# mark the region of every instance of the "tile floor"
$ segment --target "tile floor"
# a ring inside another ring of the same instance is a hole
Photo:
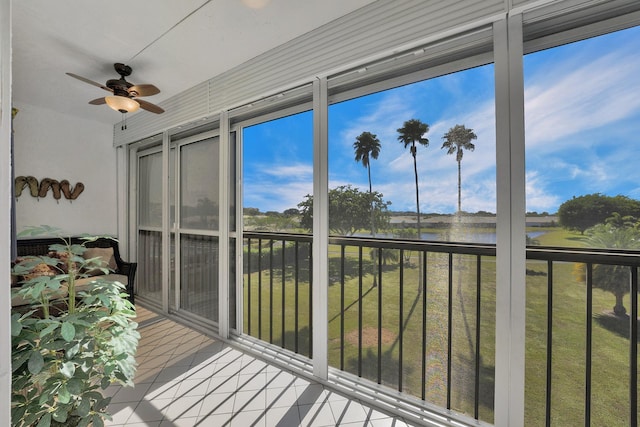
[[[106,426],[140,426],[203,427],[242,426],[286,427],[295,426],[387,426],[402,427],[411,425],[400,418],[394,417],[337,393],[325,387],[247,354],[227,344],[204,335],[138,306],[138,320],[142,337],[139,345],[137,359],[139,365],[134,387],[111,386],[106,392],[113,397],[109,409],[114,418]]]

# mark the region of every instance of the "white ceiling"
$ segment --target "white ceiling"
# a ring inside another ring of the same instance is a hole
[[[114,0],[100,2],[88,0],[13,0],[12,5],[12,57],[13,105],[27,104],[47,108],[87,119],[113,124],[121,120],[120,114],[103,105],[99,106],[89,105],[87,101],[109,94],[103,90],[65,75],[68,71],[102,84],[107,80],[119,77],[113,68],[113,63],[122,62],[133,67],[133,74],[126,79],[135,84],[151,83],[160,88],[162,93],[143,99],[156,104],[217,75],[264,52],[366,5],[374,0]]]

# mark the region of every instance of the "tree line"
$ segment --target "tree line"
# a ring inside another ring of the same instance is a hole
[[[584,236],[584,242],[587,247],[632,250],[640,250],[640,201],[622,195],[610,196],[597,193],[572,198],[564,203],[558,208],[558,218],[560,225],[567,229],[580,232]],[[625,266],[600,264],[592,267],[592,280],[593,286],[611,293],[615,296],[614,314],[618,316],[626,316],[626,309],[623,304],[623,297],[630,292],[630,268]],[[586,265],[577,263],[575,273],[577,279],[582,282],[586,282]]]

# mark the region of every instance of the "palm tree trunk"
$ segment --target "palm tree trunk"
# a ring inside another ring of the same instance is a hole
[[[624,316],[627,312],[623,302],[624,294],[625,293],[620,292],[616,292],[615,295],[616,299],[616,303],[613,309],[616,316]]]
[[[418,176],[417,169],[416,148],[414,144],[411,148],[411,152],[413,156],[414,162],[414,170],[416,190],[416,198],[417,220],[417,235],[418,241],[421,237],[421,227],[420,218],[419,195],[419,191]]]
[[[461,211],[461,163],[462,162],[458,161],[458,213],[462,212]]]
[[[414,162],[414,170],[416,189],[416,198],[417,220],[417,236],[418,240],[421,240],[421,225],[420,218],[419,195],[419,189],[417,167],[416,151],[415,142],[411,148],[411,152],[413,156]],[[419,264],[418,292],[419,295],[422,291],[423,283],[423,267],[422,258],[423,257],[419,256],[418,264]]]
[[[375,237],[376,231],[375,232],[374,211],[374,204],[372,194],[372,183],[371,178],[370,163],[367,166],[368,171],[369,187],[370,202],[371,218],[370,217],[371,225],[371,231],[372,237]],[[374,268],[373,275],[373,286],[377,288],[377,261],[378,257],[377,251],[374,252],[373,263]]]

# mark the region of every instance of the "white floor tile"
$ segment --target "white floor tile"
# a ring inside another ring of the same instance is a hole
[[[159,425],[159,427],[192,427],[197,425],[198,419],[195,417],[188,417],[186,418],[181,418],[174,420],[170,420],[164,419]]]
[[[174,398],[177,392],[180,387],[180,381],[170,381],[166,382],[156,382],[152,383],[147,392],[144,399],[169,399]]]
[[[205,396],[207,393],[210,381],[210,379],[185,379],[181,381],[176,396],[178,397],[187,396],[185,397],[201,396]]]
[[[298,397],[296,401],[298,405],[308,405],[317,403],[321,403],[328,399],[328,393],[321,384],[310,384],[305,386],[296,386],[296,392]]]
[[[203,397],[193,396],[195,397],[181,397],[175,400],[166,408],[163,411],[165,419],[174,420],[181,418],[196,418],[199,416],[201,407],[203,403]]]
[[[160,372],[160,368],[147,368],[143,366],[139,365],[136,372],[134,379],[134,384],[152,383]]]
[[[113,404],[109,404],[108,411],[112,416],[112,421],[106,421],[105,424],[110,426],[123,425],[125,424],[133,412],[133,406],[129,403],[117,403]]]
[[[336,421],[328,402],[323,403],[319,403],[308,405],[299,405],[298,408],[302,422],[302,425],[317,427],[328,427],[336,425]]]
[[[108,409],[115,419],[105,424],[111,427],[181,427],[185,426],[212,427],[285,427],[308,426],[314,427],[349,426],[384,427],[408,427],[410,424],[347,398],[315,382],[245,353],[226,344],[166,319],[155,323],[149,323],[142,328],[137,360],[139,365],[134,388],[125,388],[115,385],[108,388],[104,395],[114,397]],[[140,308],[139,315],[149,317],[152,313]]]
[[[390,417],[386,417],[388,418],[374,419],[370,420],[370,425],[373,427],[410,427],[411,425],[400,419]]]
[[[185,373],[188,371],[188,367],[182,366],[165,366],[158,374],[154,382],[179,381],[185,377]]]
[[[267,371],[266,376],[267,383],[269,388],[275,388],[294,387],[296,377],[292,374],[288,372],[284,371]]]
[[[161,423],[160,421],[155,421],[151,422],[140,422],[142,423],[134,422],[136,423],[127,422],[126,427],[158,427],[162,424]]]
[[[297,395],[295,387],[291,387],[281,388],[267,388],[266,393],[266,403],[267,407],[276,408],[283,407],[287,407],[293,405],[297,400]]]
[[[267,427],[266,415],[264,410],[257,410],[253,411],[244,411],[235,413],[231,421],[231,427]]]
[[[238,390],[238,386],[239,376],[213,376],[210,380],[207,393],[233,393]]]
[[[243,374],[251,374],[261,372],[265,372],[266,374],[266,369],[268,365],[266,362],[254,358],[250,358],[250,359],[242,361],[243,365]]]
[[[299,415],[298,408],[290,406],[291,407],[281,407],[273,408],[269,409],[266,415],[266,425],[269,427],[290,427],[297,426],[301,425],[300,417]]]
[[[211,414],[228,414],[233,413],[235,398],[235,394],[225,393],[214,393],[212,394],[207,394],[202,400],[202,404],[200,410],[199,417],[205,416]]]
[[[263,390],[256,391],[239,391],[235,393],[234,412],[241,412],[257,410],[264,410],[266,407],[266,392]]]
[[[329,404],[331,407],[334,416],[337,422],[341,424],[345,424],[355,422],[363,422],[366,418],[366,413],[364,408],[359,402],[355,401],[338,402],[330,401]]]
[[[219,370],[215,363],[208,364],[204,362],[200,362],[202,363],[192,365],[190,369],[185,373],[185,378],[190,379],[199,379],[210,378],[217,374]]]
[[[143,399],[151,385],[152,384],[138,384],[134,387],[121,387],[113,396],[111,402],[114,403],[139,402]]]
[[[239,375],[238,387],[242,390],[261,390],[266,387],[267,383],[266,373],[252,373],[254,374],[243,375],[245,374]]]
[[[234,414],[228,413],[226,414],[214,414],[206,416],[199,417],[197,421],[197,427],[227,427],[231,425],[230,417]]]
[[[172,399],[167,399],[163,401],[159,400],[154,403],[147,401],[141,401],[135,408],[128,421],[129,422],[147,422],[160,421],[164,418],[162,411],[164,406],[170,405]]]

